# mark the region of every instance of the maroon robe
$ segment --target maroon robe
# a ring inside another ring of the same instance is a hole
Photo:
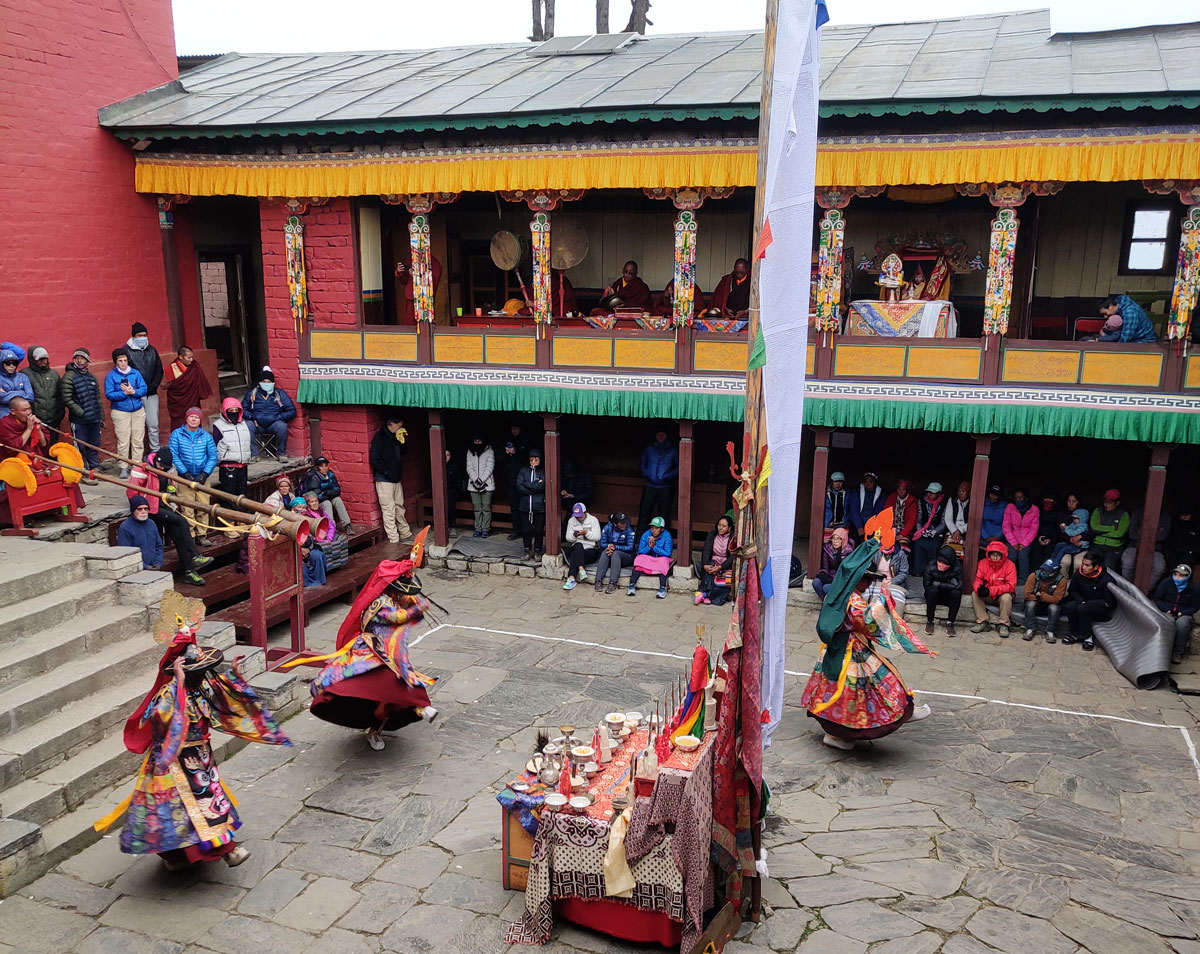
[[[47,456],[49,444],[48,432],[40,425],[35,425],[28,439],[22,443],[21,438],[26,426],[18,421],[12,413],[0,419],[0,445],[8,445],[0,448],[0,461],[15,456],[21,451],[32,454]],[[9,446],[18,450],[9,450]]]
[[[575,291],[569,279],[560,271],[553,271],[551,282],[551,314],[558,317],[563,317],[568,312],[578,315],[578,306]]]
[[[667,299],[673,299],[674,291],[674,283],[673,278],[664,288],[658,299],[657,313],[664,317],[673,315],[673,303]],[[693,315],[698,317],[706,310],[705,297],[698,284],[693,283]]]
[[[739,283],[735,282],[733,274],[729,273],[721,279],[713,294],[712,307],[720,310],[724,317],[736,317],[737,313],[748,310],[749,304],[750,278],[749,274]]]
[[[167,371],[171,378],[166,384],[167,408],[171,431],[184,427],[186,412],[189,408],[202,406],[203,401],[211,396],[212,389],[198,362],[193,360],[192,364],[181,370],[182,366],[176,359],[169,366]]]
[[[413,284],[413,275],[411,266],[405,271],[408,277],[404,285],[400,319],[400,324],[416,325],[415,313],[415,294]],[[439,260],[431,255],[431,266],[433,281],[433,289],[435,296],[442,276],[443,268]]]
[[[623,308],[637,308],[643,311],[651,311],[653,307],[653,295],[647,285],[639,276],[624,284],[624,277],[618,277],[610,286],[615,294],[623,300]]]

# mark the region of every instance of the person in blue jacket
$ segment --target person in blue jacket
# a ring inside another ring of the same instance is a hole
[[[118,528],[117,546],[136,547],[141,550],[144,569],[160,569],[164,561],[164,545],[158,527],[150,518],[149,502],[146,497],[134,494],[129,501],[131,516],[125,519]]]
[[[0,352],[0,418],[10,414],[9,402],[14,398],[23,397],[33,405],[34,394],[31,382],[25,373],[17,370],[24,354],[10,346],[5,346]]]
[[[275,385],[275,376],[270,366],[263,366],[258,385],[246,393],[242,400],[246,423],[254,440],[256,456],[261,454],[262,447],[259,435],[263,430],[274,435],[278,456],[287,457],[288,422],[296,416],[296,408],[291,398]]]
[[[667,432],[661,429],[656,432],[655,443],[646,446],[641,459],[641,470],[645,482],[641,498],[637,528],[639,532],[645,530],[652,516],[669,517],[672,500],[672,483],[678,475],[678,450],[668,440]]]
[[[1001,488],[999,484],[992,484],[989,488],[983,508],[980,539],[980,546],[984,547],[990,540],[997,539],[1003,540],[1003,520],[1008,504],[1003,497]]]
[[[117,454],[131,461],[142,461],[146,429],[146,418],[143,399],[147,393],[147,385],[140,373],[129,364],[128,350],[121,346],[112,352],[113,368],[105,377],[105,395],[110,403],[110,413],[116,438]],[[130,465],[122,462],[120,474],[121,479],[127,479],[130,473]]]
[[[629,525],[627,515],[623,512],[618,512],[610,516],[610,520],[602,529],[599,561],[596,574],[595,589],[600,591],[606,575],[611,575],[605,591],[608,595],[615,591],[622,569],[633,563],[637,542],[636,533]]]
[[[667,583],[672,563],[673,542],[670,533],[665,528],[665,522],[661,516],[655,516],[650,522],[650,527],[642,534],[634,560],[627,595],[634,596],[637,581],[644,572],[659,576],[660,586],[655,596],[661,599],[667,596]]]
[[[884,509],[884,505],[887,495],[879,485],[877,473],[868,471],[864,475],[858,488],[849,492],[846,506],[848,526],[852,533],[854,539],[863,540],[865,523]]]
[[[1152,343],[1158,340],[1150,319],[1143,308],[1127,295],[1117,295],[1105,299],[1099,307],[1099,314],[1109,320],[1119,316],[1121,320],[1118,328],[1101,334],[1097,340],[1102,341],[1115,341],[1121,343]]]
[[[197,405],[187,409],[184,426],[172,432],[169,441],[169,447],[180,481],[177,485],[177,495],[185,499],[195,500],[206,508],[211,500],[208,494],[188,486],[183,482],[194,482],[203,486],[210,486],[215,482],[218,459],[216,445],[211,435],[200,427],[202,419],[201,410]],[[207,516],[204,512],[189,508],[181,508],[182,515],[188,520],[197,544],[206,547],[210,545],[205,524]]]

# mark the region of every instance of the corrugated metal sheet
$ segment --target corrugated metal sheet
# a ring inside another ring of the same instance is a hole
[[[422,119],[693,106],[754,106],[760,97],[762,33],[733,32],[639,37],[610,53],[530,55],[537,48],[527,44],[414,51],[280,55],[228,54],[185,72],[177,89],[138,95],[104,111],[102,120],[110,127],[218,128]],[[1200,92],[1200,24],[1051,38],[1049,14],[1045,10],[914,23],[825,28],[822,58],[822,103],[960,100],[973,98]]]

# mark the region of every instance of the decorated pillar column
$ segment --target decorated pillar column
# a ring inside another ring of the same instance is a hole
[[[435,267],[431,248],[430,215],[436,205],[455,202],[460,194],[456,192],[438,192],[434,193],[399,194],[384,194],[379,197],[388,205],[403,205],[413,216],[409,226],[409,246],[411,258],[409,270],[412,285],[414,317],[418,335],[422,325],[432,326],[436,319],[435,300],[437,281],[440,277],[441,265]],[[401,277],[402,263],[397,265],[397,278]]]
[[[694,311],[695,293],[695,276],[697,225],[695,213],[690,210],[681,210],[676,218],[674,225],[674,255],[672,320],[675,327],[690,325]]]
[[[1011,307],[1014,262],[1019,220],[1013,208],[1004,208],[992,220],[989,247],[989,261],[985,287],[983,331],[986,336],[1007,334]]]
[[[835,209],[827,209],[821,219],[819,228],[818,277],[817,283],[815,329],[819,332],[837,332],[840,327],[840,310],[843,280],[843,250],[845,225],[842,211]]]
[[[545,337],[553,318],[555,289],[553,279],[554,260],[559,257],[554,255],[551,240],[551,224],[550,215],[563,201],[578,201],[587,191],[583,189],[552,189],[548,190],[501,190],[499,194],[504,200],[512,202],[523,202],[535,213],[530,222],[531,238],[531,277],[533,288],[531,301],[527,301],[533,312],[538,330],[539,339]],[[560,281],[557,291],[561,297],[563,288]],[[561,269],[571,265],[557,265]]]
[[[1191,316],[1200,298],[1200,203],[1192,206],[1182,221],[1180,243],[1168,328],[1168,339],[1186,342],[1189,338]]]
[[[290,305],[297,336],[303,335],[304,325],[310,314],[307,287],[307,278],[304,251],[304,223],[301,215],[289,215],[285,227],[286,268]]]

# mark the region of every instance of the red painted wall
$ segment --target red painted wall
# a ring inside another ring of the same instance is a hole
[[[352,210],[349,199],[334,199],[326,205],[312,208],[303,218],[307,290],[313,327],[355,326],[357,322],[357,281],[354,262]],[[276,376],[276,384],[295,399],[299,380],[299,344],[291,308],[287,277],[285,230],[289,213],[280,202],[263,199],[260,204],[260,214],[265,305],[269,362]],[[309,447],[307,421],[303,408],[299,408],[289,430],[289,454],[306,453]]]
[[[156,200],[133,192],[133,155],[129,147],[98,126],[97,109],[177,78],[171,0],[6,0],[0,20],[0,124],[4,173],[0,179],[0,308],[5,338],[48,347],[55,367],[65,364],[76,346],[87,346],[99,362],[128,337],[132,321],[143,321],[161,352],[171,351]]]

